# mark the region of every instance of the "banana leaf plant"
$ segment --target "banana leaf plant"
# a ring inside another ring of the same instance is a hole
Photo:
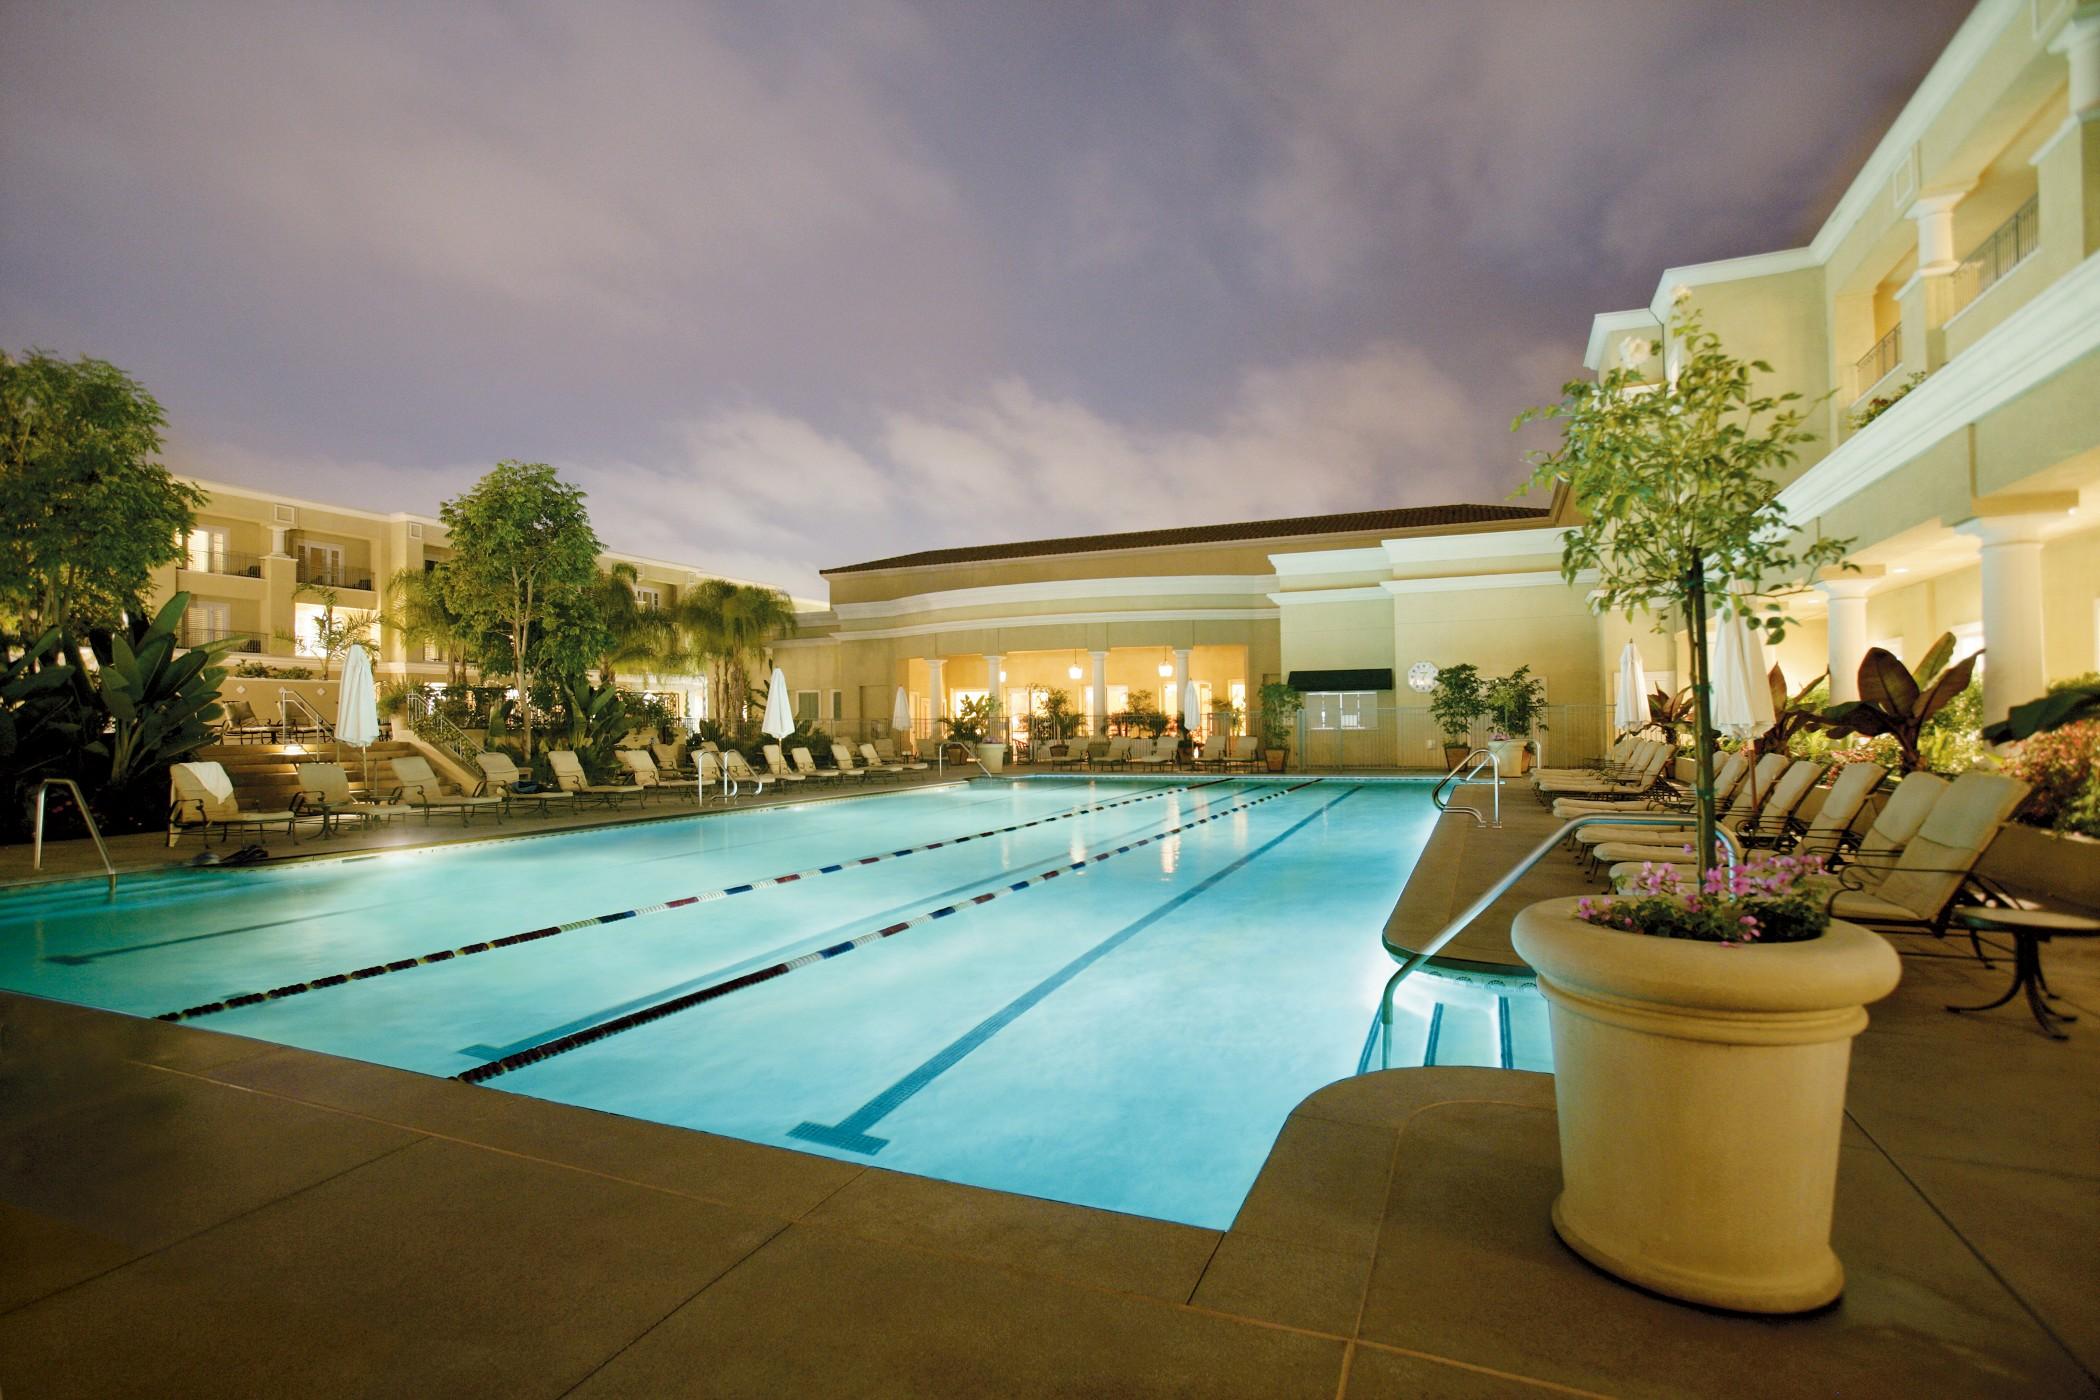
[[[11,787],[25,791],[42,777],[65,773],[66,762],[73,752],[78,701],[71,687],[71,668],[52,664],[60,642],[60,631],[54,627],[33,641],[16,660],[0,665],[0,771],[7,773]]]
[[[146,625],[133,624],[131,635],[111,634],[109,660],[100,666],[87,711],[91,724],[82,734],[83,771],[97,785],[119,793],[160,775],[162,770],[212,741],[214,723],[222,713],[216,697],[227,670],[211,663],[233,643],[215,642],[179,651],[179,623],[191,596],[178,591]],[[75,684],[86,688],[86,677],[75,669]]]
[[[2100,718],[2100,686],[2075,685],[2052,691],[2040,698],[2011,707],[2006,719],[1985,727],[1982,732],[1983,740],[1995,744],[2021,741],[2037,733],[2050,731],[2087,719]]]
[[[1782,666],[1775,664],[1767,674],[1775,718],[1772,725],[1756,738],[1752,751],[1758,755],[1789,752],[1793,740],[1802,733],[1822,727],[1825,723],[1822,713],[1807,706],[1808,698],[1827,680],[1828,672],[1823,673],[1790,696]]]
[[[1674,741],[1679,737],[1680,730],[1696,725],[1697,707],[1693,690],[1688,687],[1673,694],[1659,687],[1647,697],[1651,725],[1662,730],[1666,737]]]
[[[1915,674],[1889,651],[1877,647],[1868,650],[1858,672],[1859,700],[1830,705],[1822,713],[1823,727],[1835,734],[1867,737],[1891,736],[1897,744],[1901,770],[1906,773],[1925,767],[1919,744],[1928,721],[1967,688],[1981,650],[1950,667],[1946,664],[1956,642],[1952,633],[1943,634],[1928,651]]]

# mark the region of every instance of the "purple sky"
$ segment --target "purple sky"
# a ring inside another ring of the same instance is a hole
[[[1665,266],[1805,242],[1968,9],[1960,0],[1804,0],[1668,5],[1640,0],[1435,3],[924,3],[299,5],[0,1],[0,344],[105,356],[142,378],[169,409],[171,466],[373,509],[431,510],[499,457],[551,460],[584,485],[607,544],[816,591],[815,567],[971,541],[1504,496],[1523,475],[1508,418],[1576,372],[1591,313],[1644,303]]]

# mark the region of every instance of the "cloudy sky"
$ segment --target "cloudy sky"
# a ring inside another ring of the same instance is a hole
[[[1332,510],[1503,498],[1523,475],[1508,419],[1576,371],[1591,312],[1644,303],[1664,266],[1805,242],[1966,12],[1966,0],[1538,0],[1090,3],[1086,0],[838,0],[834,3],[274,4],[0,0],[0,344],[111,358],[147,382],[171,414],[170,465],[212,477],[375,508],[427,511],[504,456],[551,461],[585,486],[606,543],[814,592],[817,567],[946,544]]]

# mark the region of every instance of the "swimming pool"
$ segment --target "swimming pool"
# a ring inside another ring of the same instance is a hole
[[[951,1180],[1212,1227],[1229,1224],[1290,1109],[1316,1087],[1352,1073],[1390,964],[1377,936],[1436,818],[1427,783],[1196,776],[1148,783],[1070,779],[997,780],[545,836],[244,869],[183,870],[125,879],[113,906],[97,880],[0,892],[0,986],[141,1016],[182,1013],[189,1023],[515,1092]],[[1477,994],[1435,978],[1403,984],[1395,1041],[1414,1062],[1544,1065],[1544,1019],[1533,998]]]

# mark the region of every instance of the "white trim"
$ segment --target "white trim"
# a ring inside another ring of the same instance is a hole
[[[841,620],[867,620],[915,615],[950,609],[1084,598],[1190,596],[1260,596],[1278,584],[1273,575],[1165,575],[1047,580],[917,593],[884,600],[836,604],[833,610]]]
[[[1206,622],[1277,621],[1280,614],[1272,607],[1225,609],[1087,612],[1008,616],[955,620],[866,630],[842,631],[827,639],[839,642],[917,637],[967,631],[1024,629],[1034,627],[1149,622]],[[1052,650],[1071,650],[1066,646]]]
[[[1387,558],[1382,545],[1347,549],[1271,553],[1269,559],[1278,576],[1300,576],[1350,573],[1367,571],[1382,572],[1387,568]]]
[[[1502,532],[1492,536],[1464,536],[1399,538],[1383,541],[1383,550],[1393,565],[1460,560],[1472,560],[1540,554],[1561,554],[1568,528],[1564,527],[1542,527]]]
[[[1554,586],[1573,587],[1598,580],[1598,573],[1592,570],[1581,571],[1572,585],[1558,570],[1387,580],[1379,586],[1389,594],[1403,594]]]
[[[1645,330],[1660,336],[1661,324],[1653,313],[1644,307],[1623,310],[1602,312],[1594,315],[1583,359],[1585,367],[1597,371],[1607,336],[1620,331]]]
[[[1649,312],[1660,322],[1667,323],[1672,307],[1672,294],[1679,285],[1690,287],[1780,275],[1816,268],[1823,262],[1812,246],[1781,250],[1704,263],[1666,268],[1649,305]]]
[[[1389,595],[1381,584],[1323,589],[1310,589],[1292,592],[1272,592],[1267,595],[1272,602],[1280,606],[1292,606],[1331,603],[1349,603],[1369,601],[1385,601]]]
[[[1777,497],[1796,525],[1803,525],[1907,464],[1942,438],[2022,395],[2087,355],[2100,352],[2100,254],[2094,254],[2033,298],[1782,490]]]

